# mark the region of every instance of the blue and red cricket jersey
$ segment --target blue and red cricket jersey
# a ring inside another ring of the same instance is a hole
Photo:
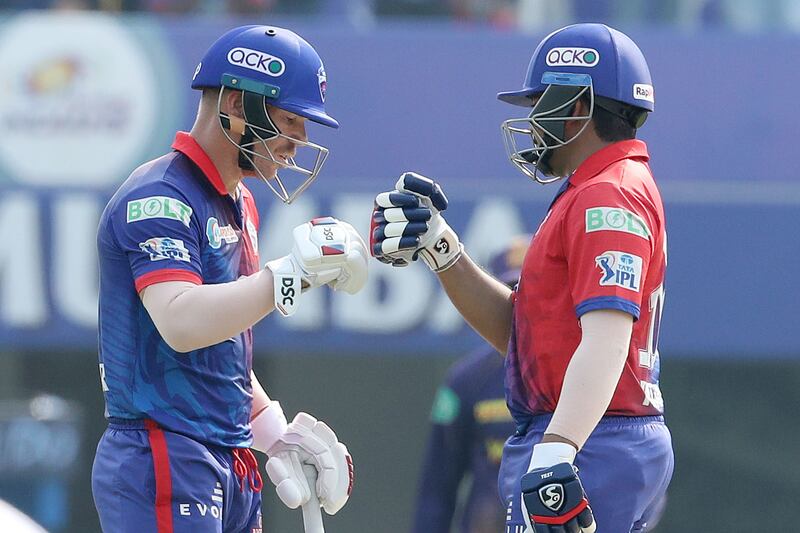
[[[252,441],[250,423],[252,396],[250,373],[252,366],[252,334],[250,329],[221,343],[186,353],[177,353],[162,339],[140,299],[139,292],[152,284],[168,281],[184,281],[196,284],[226,283],[258,271],[257,234],[259,219],[251,193],[241,184],[237,200],[228,194],[218,172],[205,152],[190,135],[179,131],[173,144],[174,151],[138,167],[111,199],[101,217],[97,239],[100,272],[99,321],[99,357],[107,417],[112,420],[150,419],[163,429],[187,436],[199,442],[226,447],[249,447]]]
[[[579,319],[585,312],[602,309],[612,309],[629,313],[635,320],[628,356],[621,378],[606,414],[628,416],[660,415],[663,411],[663,402],[659,388],[658,329],[663,302],[666,259],[665,219],[660,194],[651,175],[645,143],[639,140],[627,140],[610,145],[588,157],[562,187],[533,239],[526,255],[514,305],[512,337],[507,362],[507,397],[512,414],[522,423],[531,415],[552,413],[557,405],[567,366],[581,339]]]
[[[175,280],[200,284],[226,283],[258,271],[257,245],[258,215],[250,192],[241,184],[236,197],[229,195],[216,168],[198,143],[187,133],[177,133],[171,153],[138,167],[110,200],[101,218],[97,237],[100,272],[99,360],[109,426],[98,445],[92,472],[92,491],[103,530],[129,533],[232,532],[261,533],[261,480],[255,458],[248,448],[252,442],[250,423],[252,403],[252,334],[249,329],[221,343],[186,353],[175,352],[161,337],[139,297],[140,291],[153,284]]]
[[[541,441],[558,402],[566,369],[581,339],[580,316],[593,310],[610,309],[628,313],[635,319],[627,360],[607,411],[574,460],[597,522],[597,533],[648,531],[658,520],[664,507],[665,494],[673,472],[671,437],[663,419],[663,402],[659,388],[658,328],[663,304],[666,245],[664,213],[660,195],[650,172],[646,144],[635,139],[611,144],[587,158],[559,191],[531,243],[515,295],[512,333],[506,364],[506,400],[517,424],[517,432],[505,445],[499,479],[499,491],[507,509],[506,533],[523,533],[525,527],[520,506],[520,478],[527,472],[534,445]]]

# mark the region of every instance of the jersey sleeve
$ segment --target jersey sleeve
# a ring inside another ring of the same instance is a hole
[[[628,313],[638,320],[641,308],[643,287],[652,255],[657,219],[654,210],[634,193],[620,188],[612,183],[602,182],[588,187],[578,195],[565,216],[562,243],[568,266],[570,291],[578,318],[588,312],[601,309],[614,309]]]
[[[203,279],[200,255],[201,230],[189,201],[176,189],[166,184],[154,186],[129,192],[117,203],[111,216],[115,239],[122,251],[128,258],[137,293],[152,284],[168,281],[186,281],[200,285]]]

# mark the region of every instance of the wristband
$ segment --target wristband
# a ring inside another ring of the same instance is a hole
[[[460,243],[457,235],[449,226],[445,225],[444,231],[438,237],[436,242],[419,250],[419,255],[432,271],[436,273],[441,273],[448,269],[456,263],[463,253],[463,245]]]
[[[287,430],[288,424],[279,402],[273,400],[250,421],[253,440],[252,448],[265,453],[274,445]]]
[[[302,279],[291,256],[285,256],[269,262],[264,266],[272,272],[273,280],[274,306],[284,318],[293,315],[297,310],[302,287]]]
[[[565,463],[573,464],[577,451],[574,446],[561,442],[550,442],[546,443],[541,443],[534,446],[528,471],[539,468],[548,468],[561,463]]]

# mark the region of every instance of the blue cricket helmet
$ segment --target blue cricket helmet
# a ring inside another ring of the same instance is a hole
[[[579,74],[591,76],[594,95],[603,97],[644,109],[650,112],[654,111],[654,94],[649,67],[639,47],[626,34],[602,24],[586,23],[567,26],[548,35],[537,47],[532,57],[525,76],[522,89],[498,93],[498,99],[519,106],[531,107],[531,96],[543,93],[549,84],[543,83],[543,76],[548,72]]]
[[[340,124],[325,112],[324,104],[327,82],[324,66],[318,54],[308,42],[290,30],[273,26],[251,25],[232,29],[220,37],[208,50],[197,67],[191,85],[193,89],[228,87],[239,90],[248,90],[262,94],[269,104],[304,117],[329,127],[338,128]]]
[[[280,200],[288,204],[296,198],[316,179],[330,152],[327,148],[304,139],[295,138],[282,132],[271,116],[269,105],[329,127],[338,128],[340,124],[326,112],[324,106],[327,87],[327,78],[321,58],[310,44],[292,31],[280,27],[249,25],[230,30],[213,43],[196,68],[191,85],[194,89],[214,88],[220,90],[217,107],[221,127],[227,139],[239,149],[239,167],[260,177]],[[241,93],[242,117],[231,115],[222,111],[223,96],[228,89]],[[276,156],[270,147],[270,142],[279,138],[291,142],[295,148],[293,156]],[[266,160],[291,176],[266,175],[255,162]],[[297,156],[299,148],[303,156]]]
[[[654,111],[654,92],[648,66],[642,52],[634,42],[624,34],[603,24],[586,23],[568,26],[552,33],[543,39],[534,52],[525,75],[522,89],[498,93],[499,100],[518,106],[533,107],[528,117],[508,119],[502,123],[503,140],[510,160],[523,174],[544,185],[562,178],[551,164],[554,151],[576,139],[585,129],[593,117],[596,107],[619,117],[636,130],[643,125],[649,112]],[[582,128],[568,138],[566,134],[567,122],[578,122]],[[574,115],[579,100],[587,101],[587,111],[581,115]]]

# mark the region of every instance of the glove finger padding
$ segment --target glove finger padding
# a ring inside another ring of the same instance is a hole
[[[444,193],[438,183],[426,177],[414,172],[406,172],[401,175],[396,184],[396,188],[398,191],[411,193],[422,198],[423,202],[438,212],[445,210],[448,205],[448,201]]]
[[[361,290],[367,282],[368,276],[368,268],[369,254],[367,250],[367,246],[363,239],[353,226],[348,223],[339,221],[339,223],[346,231],[348,238],[348,250],[345,264],[342,269],[340,275],[329,285],[335,290],[340,290],[350,294],[354,294]]]
[[[354,466],[349,452],[344,444],[337,442],[331,449],[336,464],[336,468],[331,474],[335,474],[329,478],[333,480],[333,484],[326,486],[320,486],[320,479],[318,476],[318,492],[322,506],[328,514],[333,515],[339,511],[347,502],[352,491],[354,483]]]
[[[419,207],[419,198],[413,194],[401,192],[395,190],[381,193],[376,196],[375,202],[378,207],[386,208],[397,207]]]
[[[587,506],[587,508],[580,513],[577,518],[578,525],[583,529],[580,530],[584,533],[594,533],[596,530],[596,524],[591,507]]]
[[[276,492],[281,500],[287,507],[294,509],[308,502],[311,494],[311,490],[306,479],[298,453],[291,451],[286,451],[274,455],[269,458],[266,465],[266,470],[269,478],[276,487]]]
[[[420,242],[418,248],[418,254],[433,272],[441,272],[451,267],[461,256],[463,249],[457,235],[448,225],[440,213],[448,208],[448,201],[439,184],[429,178],[413,172],[406,172],[401,175],[396,184],[396,190],[409,193],[418,196],[422,205],[431,211],[431,216],[428,222],[428,231],[420,235]],[[417,255],[413,255],[416,260]]]
[[[335,434],[327,425],[306,413],[298,413],[281,438],[270,451],[279,457],[288,450],[297,451],[301,462],[313,465],[317,471],[317,483],[315,489],[321,505],[328,514],[334,514],[345,505],[352,490],[353,480],[353,464],[346,447],[338,441]]]
[[[427,222],[423,221],[410,222],[404,218],[402,209],[394,211],[393,219],[400,218],[398,222],[388,222],[385,214],[386,208],[377,204],[392,205],[391,201],[396,199],[395,195],[400,195],[403,204],[413,200],[413,205],[419,206],[419,199],[415,196],[393,191],[379,194],[376,203],[371,219],[370,236],[370,254],[380,261],[395,266],[406,266],[416,259],[415,255],[419,242],[418,235],[424,233],[427,229]],[[424,209],[424,216],[430,217],[430,210]]]
[[[415,237],[426,232],[428,228],[428,224],[425,222],[399,222],[397,223],[389,223],[377,226],[376,229],[377,233],[376,238],[383,240],[394,237]],[[418,237],[413,241],[418,242]]]
[[[376,197],[370,229],[370,253],[383,262],[398,266],[408,265],[419,257],[435,272],[441,272],[451,267],[461,257],[462,247],[457,236],[440,215],[440,211],[447,209],[448,201],[440,186],[433,180],[412,172],[406,172],[401,175],[396,184],[396,190],[381,193]]]
[[[383,217],[387,223],[424,222],[431,219],[432,212],[428,207],[393,207],[391,208],[383,208]]]
[[[327,284],[337,278],[340,273],[340,268],[348,248],[349,240],[348,232],[341,222],[331,217],[321,217],[296,227],[293,231],[294,242],[293,253],[299,260],[304,273],[304,277],[309,283],[312,288]]]

